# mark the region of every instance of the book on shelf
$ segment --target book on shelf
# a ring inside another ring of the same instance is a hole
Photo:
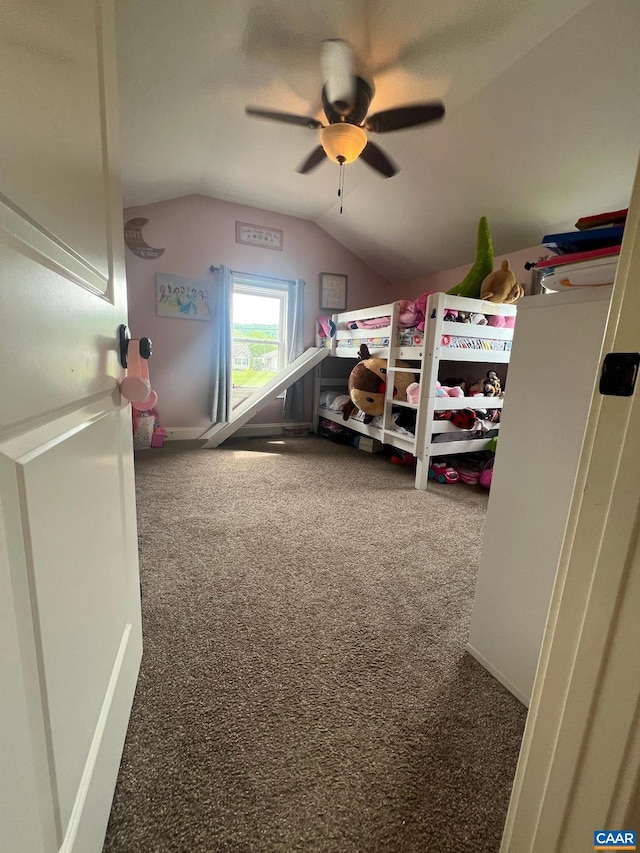
[[[624,209],[618,210],[579,218],[575,225],[578,230],[589,230],[601,227],[607,227],[624,226],[628,212],[628,208]]]
[[[535,266],[536,269],[545,269],[554,268],[559,266],[594,260],[600,258],[618,256],[620,252],[621,244],[596,249],[559,255],[555,255],[537,262]]]
[[[624,230],[624,226],[609,226],[586,230],[545,235],[542,240],[542,245],[558,255],[562,255],[608,248],[621,245]]]

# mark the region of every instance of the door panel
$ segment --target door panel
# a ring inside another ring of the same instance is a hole
[[[32,248],[33,258],[25,256],[22,252],[0,242],[0,268],[3,282],[0,288],[0,318],[12,318],[12,322],[3,321],[0,354],[6,367],[0,383],[3,393],[0,409],[0,428],[6,428],[77,403],[96,394],[117,392],[120,371],[116,348],[117,325],[126,320],[126,313],[92,290],[86,282],[81,284],[66,271],[54,272],[48,267],[48,257]],[[0,240],[7,235],[0,230]]]
[[[3,0],[2,25],[0,29],[0,97],[3,113],[11,115],[12,133],[0,133],[0,161],[3,165],[2,193],[10,202],[83,257],[107,278],[108,272],[107,213],[104,202],[101,102],[101,63],[95,5],[84,0]]]
[[[121,480],[118,459],[118,414],[109,412],[30,452],[17,462],[23,493],[22,527],[29,530],[28,571],[32,572],[33,605],[37,613],[35,625],[38,636],[51,734],[51,747],[61,814],[62,829],[66,829],[111,675],[121,646],[131,635],[131,616],[121,606],[129,598],[128,567],[120,506]],[[70,500],[60,501],[58,497],[62,481]],[[96,502],[103,523],[95,525]],[[95,447],[100,447],[102,455],[96,456]]]

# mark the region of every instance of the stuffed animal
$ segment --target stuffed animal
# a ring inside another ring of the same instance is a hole
[[[457,285],[446,292],[452,295],[478,298],[483,280],[492,271],[494,255],[491,235],[487,219],[483,216],[479,221],[477,233],[476,260],[462,281]]]
[[[468,382],[464,378],[458,377],[450,377],[444,379],[443,385],[446,387],[455,387],[457,386],[461,388],[463,392],[463,396],[467,395]]]
[[[515,328],[515,316],[510,316],[490,315],[488,321],[488,325],[492,327],[501,328]]]
[[[419,401],[420,389],[420,384],[416,382],[412,382],[406,389],[406,398],[407,402],[418,405]]]
[[[502,391],[500,379],[494,371],[489,371],[486,377],[473,383],[470,387],[470,396],[500,396]]]
[[[475,325],[487,325],[488,323],[487,317],[483,314],[479,313],[470,313],[470,322]]]
[[[436,381],[436,390],[435,395],[438,397],[442,397],[446,396],[453,397],[464,397],[465,395],[463,388],[459,386],[454,386],[454,387],[443,385],[438,381]]]
[[[365,414],[364,423],[370,423],[374,417],[383,414],[387,379],[387,361],[381,358],[371,357],[367,345],[362,343],[359,352],[359,363],[353,368],[348,381],[348,387],[350,399],[342,407],[343,418],[345,422],[357,408]],[[406,389],[415,379],[414,374],[409,372],[394,372],[394,398],[406,402]],[[396,361],[396,367],[410,367],[406,362]]]
[[[423,333],[425,326],[426,303],[429,295],[436,291],[427,291],[412,301],[404,300],[399,300],[398,305],[398,326],[402,328],[410,328],[414,327]]]
[[[515,275],[510,269],[509,260],[503,260],[500,270],[491,273],[484,278],[481,285],[480,298],[487,301],[503,303],[514,303],[525,294],[521,285],[517,283]]]

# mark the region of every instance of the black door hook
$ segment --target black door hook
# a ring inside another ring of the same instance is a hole
[[[127,358],[129,342],[131,341],[131,334],[127,325],[121,324],[118,328],[119,358],[120,363],[123,368],[127,370],[128,362]],[[152,342],[148,337],[139,338],[139,351],[140,355],[144,360],[149,359],[152,354]]]

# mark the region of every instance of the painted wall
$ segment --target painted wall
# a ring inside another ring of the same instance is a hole
[[[440,272],[429,274],[419,278],[403,282],[394,282],[393,290],[396,299],[402,298],[413,299],[427,291],[446,291],[458,284],[470,269],[471,263]],[[543,246],[539,245],[531,248],[496,256],[494,260],[494,270],[499,269],[503,259],[508,259],[518,281],[525,288],[525,293],[530,293],[531,271],[526,270],[524,266],[525,262],[535,262],[541,257],[545,257],[551,253]]]
[[[197,195],[180,198],[124,210],[124,222],[139,216],[149,220],[144,229],[144,238],[149,245],[166,249],[157,260],[144,260],[126,248],[126,262],[129,302],[129,324],[134,337],[147,336],[152,339],[154,352],[149,365],[152,384],[159,396],[158,408],[163,425],[167,427],[205,427],[210,423],[212,323],[156,316],[155,274],[161,272],[212,282],[209,266],[225,264],[235,271],[289,280],[299,278],[305,279],[305,346],[313,345],[315,338],[315,319],[320,311],[319,272],[334,272],[348,275],[347,310],[392,301],[395,288],[313,222]],[[235,221],[282,229],[283,233],[283,252],[238,244],[235,240]],[[282,413],[282,400],[277,400],[258,415],[254,422],[280,422]],[[307,393],[308,403],[307,421],[311,419],[311,395]]]

